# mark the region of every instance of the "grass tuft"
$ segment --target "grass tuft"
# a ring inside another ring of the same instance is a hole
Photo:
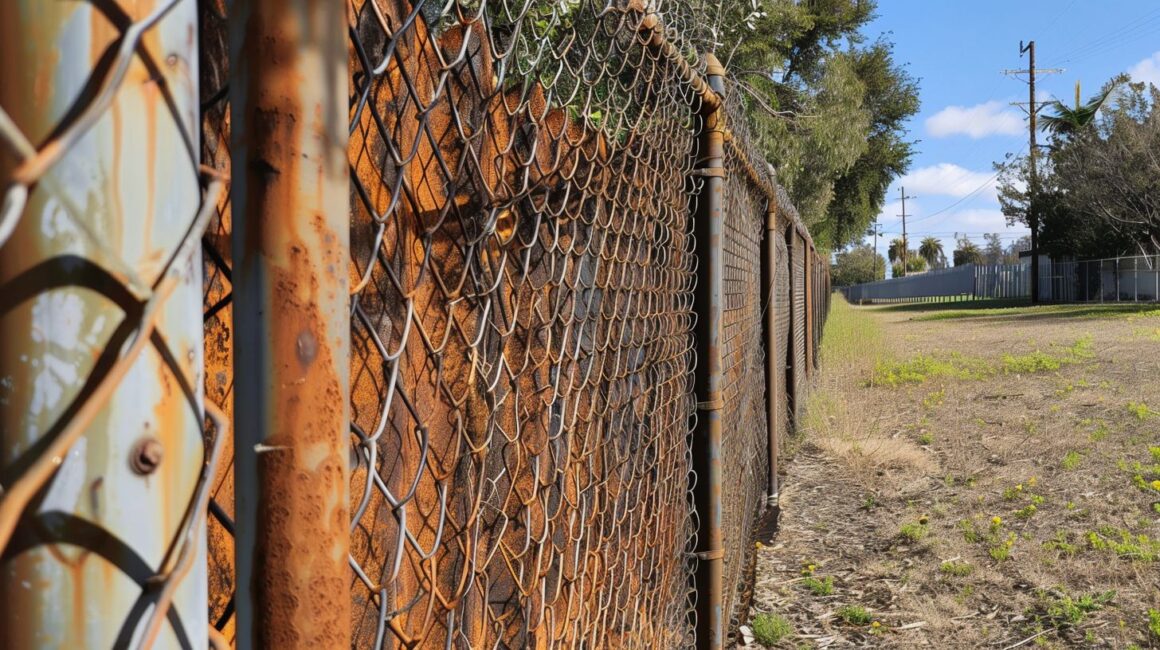
[[[969,563],[952,561],[941,562],[940,568],[940,572],[944,574],[959,577],[964,577],[970,575],[974,569]]]
[[[766,646],[778,644],[784,639],[794,634],[794,629],[791,623],[783,616],[772,613],[759,613],[752,619],[752,628],[755,640],[759,643]]]
[[[834,583],[832,576],[826,576],[823,581],[811,576],[804,579],[803,582],[807,589],[816,596],[830,596],[833,592]]]
[[[871,614],[863,607],[856,605],[846,605],[837,610],[837,614],[839,618],[848,624],[861,626],[870,624],[872,620]]]

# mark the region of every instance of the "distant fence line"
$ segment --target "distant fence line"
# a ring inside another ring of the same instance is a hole
[[[856,285],[839,289],[850,302],[922,302],[958,299],[1031,298],[1030,264],[980,265],[969,264],[952,268]],[[1039,301],[1044,302],[1155,302],[1160,300],[1160,255],[1150,255],[1075,261],[1056,261],[1044,258],[1040,262]]]
[[[1048,261],[1041,263],[1040,282],[1040,300],[1046,302],[1156,302],[1160,296],[1160,255],[1152,255],[1063,262]]]
[[[1029,268],[1021,265],[978,265],[970,264],[946,269],[936,270],[909,276],[861,284],[840,289],[849,302],[918,302],[970,298],[1010,298],[1030,296],[1030,277]]]

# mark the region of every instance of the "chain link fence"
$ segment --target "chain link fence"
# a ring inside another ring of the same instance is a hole
[[[752,152],[741,103],[728,84],[714,89],[712,71],[682,35],[699,29],[688,6],[589,2],[494,4],[351,0],[346,4],[350,209],[350,635],[354,647],[688,647],[712,636],[700,612],[718,610],[728,632],[746,619],[755,539],[769,530],[780,444],[803,400],[828,306],[828,269],[766,165]],[[158,346],[158,357],[180,360],[190,412],[201,415],[201,390],[231,418],[235,367],[231,193],[217,191],[231,173],[230,30],[237,2],[185,0],[161,5],[155,18],[116,14],[123,56],[134,57],[130,39],[180,14],[191,41],[181,102],[162,102],[184,134],[163,156],[140,154],[140,161],[185,161],[163,176],[170,202],[188,213],[182,227],[166,229],[169,267],[183,269],[190,291],[201,291],[202,329],[193,357]],[[221,426],[202,440],[200,419],[182,444],[196,450],[163,467],[185,472],[172,511],[188,515],[165,530],[168,552],[126,587],[139,602],[167,603],[180,573],[165,562],[200,552],[193,584],[208,594],[208,629],[196,601],[167,609],[171,628],[189,645],[237,643],[234,464],[190,460],[234,451]],[[79,197],[75,179],[27,176],[19,155],[0,166],[0,178],[24,178],[37,194]],[[9,509],[22,458],[6,452],[0,505]],[[695,379],[712,356],[720,370],[717,398],[700,395]],[[720,465],[713,505],[698,491],[711,477],[695,470],[709,452]],[[157,300],[155,287],[137,297],[138,339]],[[720,238],[698,238],[697,219],[720,218]],[[719,413],[719,446],[705,446],[708,413]],[[8,330],[35,331],[0,300]],[[105,354],[117,360],[141,349],[108,339]],[[720,562],[718,588],[705,584],[697,567]],[[1,240],[0,279],[12,282],[10,247]],[[726,144],[718,167],[708,159],[711,130]],[[142,608],[111,623],[133,636]],[[715,346],[695,332],[709,319],[720,323]],[[23,519],[3,560],[9,566],[28,528]],[[182,253],[201,238],[200,270]],[[163,56],[135,51],[145,72]],[[6,112],[24,100],[0,93]]]

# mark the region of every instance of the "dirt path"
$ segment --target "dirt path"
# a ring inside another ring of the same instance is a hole
[[[836,306],[824,342],[823,367],[783,482],[781,528],[776,540],[759,551],[753,625],[760,634],[786,619],[794,630],[774,647],[1160,647],[1160,412],[1160,364],[1160,311],[1054,308],[954,312]]]

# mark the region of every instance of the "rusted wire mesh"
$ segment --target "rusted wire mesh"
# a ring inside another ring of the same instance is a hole
[[[6,2],[0,9],[0,40],[5,43],[0,86],[0,358],[0,647],[126,647],[132,642],[187,647],[204,642],[204,528],[209,486],[226,434],[226,420],[201,396],[201,337],[196,322],[201,277],[196,263],[197,244],[224,183],[221,178],[200,168],[196,140],[196,48],[187,40],[197,27],[193,0],[43,6]]]
[[[686,647],[693,641],[692,581],[697,522],[691,498],[690,438],[695,418],[692,292],[699,279],[690,218],[704,183],[692,173],[697,152],[699,98],[677,66],[642,38],[643,5],[591,2],[414,3],[397,0],[350,0],[351,359],[353,636],[355,647]],[[727,160],[724,301],[726,618],[743,619],[746,599],[736,590],[753,558],[752,529],[765,504],[768,468],[761,328],[764,309],[780,310],[788,327],[788,272],[772,301],[761,292],[759,261],[769,198],[739,169],[751,155],[738,102],[729,97],[734,146]],[[231,396],[229,204],[223,200],[204,240],[207,393],[228,406]],[[225,15],[222,0],[201,0],[203,155],[207,165],[229,169]],[[210,529],[210,623],[230,636],[233,608],[232,477],[228,468],[217,476]],[[674,43],[690,19],[688,7],[675,4],[648,11],[662,16]],[[684,64],[701,67],[690,47]]]
[[[203,322],[205,342],[205,390],[207,398],[217,404],[232,418],[233,412],[233,300],[231,276],[232,260],[230,237],[232,230],[230,193],[222,193],[202,239],[203,295]],[[199,40],[200,102],[202,118],[200,147],[203,165],[228,177],[230,172],[228,13],[225,0],[198,0]],[[207,530],[208,538],[209,624],[231,641],[235,640],[233,622],[235,583],[233,525],[234,505],[233,462],[221,464],[213,480]],[[225,444],[224,453],[232,460],[234,451],[231,437]]]
[[[448,8],[353,2],[351,159],[354,194],[352,252],[359,281],[353,301],[353,424],[359,441],[354,481],[355,643],[368,646],[387,635],[404,644],[526,647],[549,644],[675,647],[689,643],[689,548],[692,538],[687,440],[692,412],[691,293],[695,280],[690,234],[688,179],[694,144],[690,92],[678,82],[670,62],[653,56],[636,33],[641,13],[606,9],[589,2],[557,4],[537,14],[502,5],[483,14],[452,2]]]
[[[748,606],[742,589],[754,554],[754,527],[765,508],[768,483],[768,435],[766,414],[762,328],[763,309],[767,307],[761,291],[761,251],[766,222],[767,202],[760,190],[752,186],[740,169],[742,164],[736,148],[727,149],[724,201],[724,308],[722,334],[724,413],[722,427],[723,435],[721,455],[725,480],[722,490],[724,549],[724,620],[729,622],[734,615],[743,616]]]

